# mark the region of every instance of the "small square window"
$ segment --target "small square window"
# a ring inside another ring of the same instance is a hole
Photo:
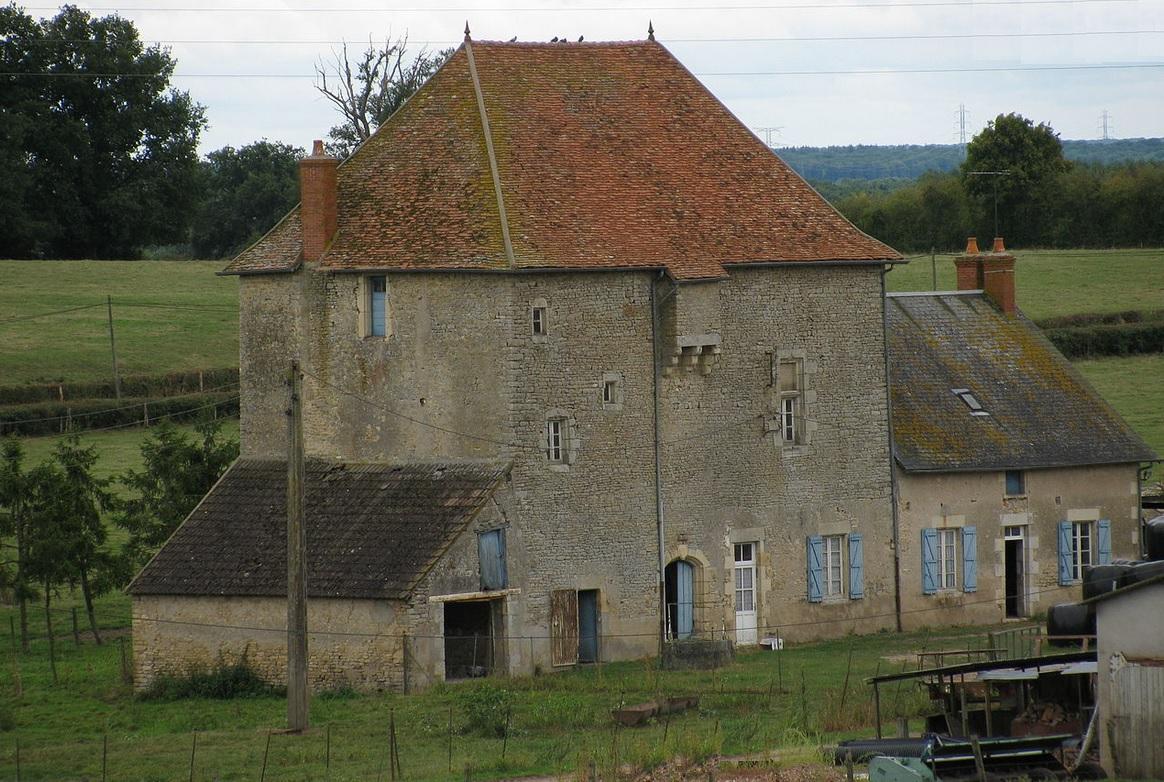
[[[1013,497],[1023,496],[1026,494],[1024,473],[1020,470],[1007,470],[1005,473],[1005,495]]]
[[[536,336],[542,336],[547,334],[548,323],[547,322],[547,312],[545,307],[534,307],[531,311],[531,324],[532,334]]]

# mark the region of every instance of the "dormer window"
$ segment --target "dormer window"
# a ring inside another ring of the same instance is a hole
[[[970,410],[972,416],[988,416],[989,414],[983,407],[975,395],[969,389],[963,388],[955,388],[950,390],[961,399]]]

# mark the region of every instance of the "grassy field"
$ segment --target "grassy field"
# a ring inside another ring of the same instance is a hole
[[[1032,319],[1084,313],[1107,313],[1141,309],[1159,309],[1164,301],[1164,249],[1137,250],[1016,250],[1016,291],[1018,306]],[[890,291],[933,290],[931,261],[928,257],[911,259],[908,265],[898,267],[886,277]],[[956,290],[955,269],[951,255],[939,255],[936,260],[938,290]]]
[[[1164,456],[1164,354],[1147,355],[1079,361],[1074,364],[1096,388],[1159,455]],[[1164,467],[1158,464],[1155,468],[1152,480],[1164,481]]]
[[[214,275],[224,264],[218,262],[107,261],[0,261],[0,386],[53,381],[105,380],[111,376],[111,357],[105,296],[112,296],[114,328],[121,374],[151,374],[190,369],[238,366],[237,278]],[[30,317],[77,307],[87,308],[41,317]]]
[[[567,772],[596,764],[604,779],[615,761],[638,768],[656,765],[672,755],[739,754],[781,748],[782,757],[820,759],[814,748],[841,738],[871,734],[872,710],[866,676],[899,669],[913,650],[981,646],[982,630],[967,629],[899,635],[886,633],[787,648],[784,652],[747,652],[725,669],[707,672],[658,672],[646,661],[611,664],[536,677],[486,680],[439,686],[419,695],[333,693],[312,700],[313,730],[305,736],[271,735],[266,780],[388,780],[385,764],[388,721],[395,720],[401,771],[409,780],[461,780],[468,765],[473,779]],[[108,778],[117,780],[260,779],[269,734],[284,725],[285,702],[277,696],[171,701],[135,699],[121,677],[120,638],[115,630],[105,646],[73,642],[65,603],[57,615],[59,684],[52,685],[42,618],[34,611],[35,640],[31,653],[17,657],[23,694],[15,695],[15,675],[0,679],[0,778],[13,778],[16,740],[20,741],[21,780],[100,779],[104,740],[108,741]],[[650,699],[661,693],[701,695],[699,708],[641,728],[614,730],[609,709]],[[882,689],[883,717],[916,715],[926,702],[911,685]],[[103,597],[98,610],[107,628],[126,624],[129,611],[124,596]],[[0,610],[0,626],[7,627],[11,609]],[[189,764],[196,732],[197,748],[192,777]],[[449,755],[449,719],[453,724],[451,773]],[[499,735],[509,713],[509,739]],[[841,694],[850,660],[847,695]]]

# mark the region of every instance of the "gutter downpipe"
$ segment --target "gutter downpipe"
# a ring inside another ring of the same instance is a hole
[[[895,620],[896,632],[903,632],[902,618],[900,552],[899,489],[896,472],[892,407],[892,395],[890,385],[890,365],[888,343],[889,338],[886,275],[894,269],[892,265],[883,266],[881,274],[881,293],[883,336],[883,362],[885,373],[886,403],[889,455],[889,463],[891,487],[892,535]]]
[[[659,305],[657,291],[657,286],[664,274],[660,271],[657,278],[650,283],[652,330],[653,392],[653,439],[657,540],[657,575],[659,610],[659,624],[658,647],[659,664],[662,665],[666,636],[666,621],[664,512],[661,479],[660,396],[659,329]]]

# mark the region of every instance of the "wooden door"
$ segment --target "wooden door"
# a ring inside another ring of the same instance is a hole
[[[576,590],[554,590],[551,594],[551,621],[550,625],[551,647],[551,663],[555,666],[571,665],[578,663],[579,642],[578,599]]]

